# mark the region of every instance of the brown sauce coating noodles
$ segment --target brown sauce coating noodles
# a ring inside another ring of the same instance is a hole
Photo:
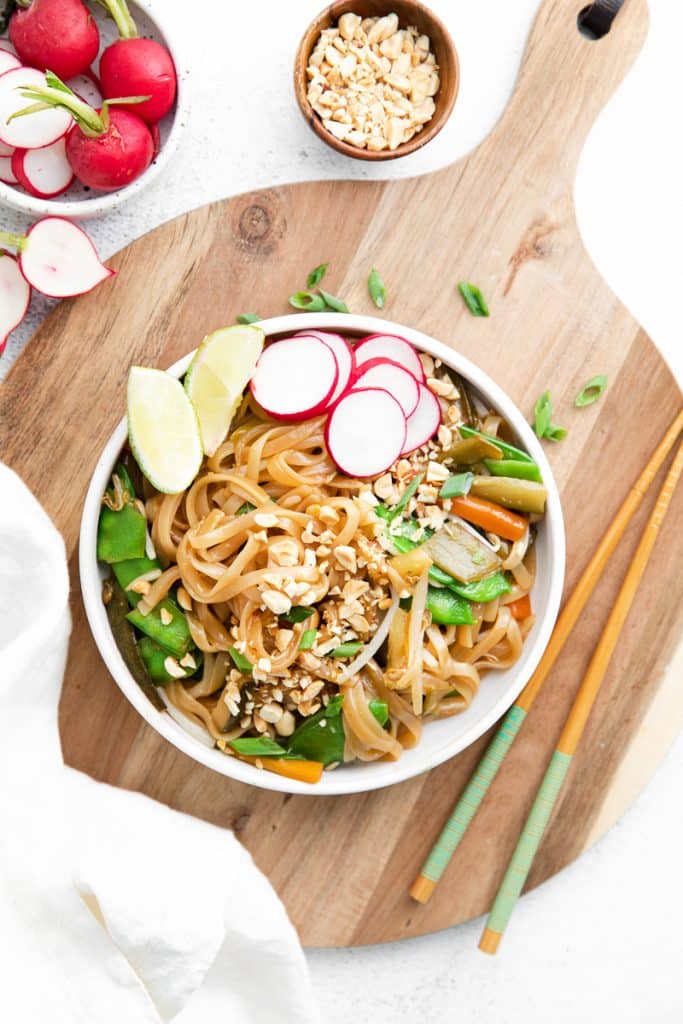
[[[514,543],[490,533],[488,539],[511,583],[509,591],[486,603],[472,604],[474,624],[438,625],[426,607],[430,583],[426,570],[406,595],[404,582],[390,564],[393,551],[384,520],[375,511],[382,489],[395,500],[415,474],[444,459],[451,426],[428,446],[399,461],[381,481],[352,480],[339,473],[325,450],[323,417],[289,425],[268,420],[247,395],[227,439],[205,463],[189,490],[173,496],[147,491],[146,510],[153,544],[165,570],[139,602],[144,615],[177,585],[183,587],[191,638],[204,657],[201,677],[170,682],[164,692],[174,707],[202,727],[220,748],[230,754],[229,740],[242,735],[265,735],[284,743],[298,725],[343,692],[344,760],[395,759],[419,741],[424,720],[458,714],[473,702],[486,672],[509,668],[519,657],[534,617],[516,620],[509,607],[529,593],[536,573],[532,528]],[[449,513],[428,475],[406,510],[423,528]],[[368,648],[387,613],[392,618],[388,638],[350,679],[343,676],[349,662],[333,655],[344,643]],[[456,387],[451,395],[440,399],[445,423],[456,423],[460,409]],[[369,708],[372,700],[385,702],[389,720],[383,727]],[[494,436],[501,426],[500,416],[483,415],[482,427]],[[397,609],[398,599],[410,596],[412,607]],[[252,672],[240,671],[239,657],[252,663]],[[291,610],[311,609],[302,617]]]

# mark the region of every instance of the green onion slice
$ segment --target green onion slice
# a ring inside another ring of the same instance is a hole
[[[599,399],[607,386],[607,375],[596,375],[587,381],[576,397],[574,402],[575,406],[581,408],[592,404]]]
[[[376,268],[373,267],[368,278],[367,284],[369,293],[375,306],[379,309],[383,309],[386,301],[386,288]]]
[[[488,317],[490,313],[487,303],[481,291],[477,285],[462,281],[458,283],[458,289],[464,301],[472,315],[478,317]]]
[[[324,277],[329,265],[328,263],[324,263],[315,267],[309,274],[307,280],[307,287],[311,289],[317,286]]]
[[[325,300],[322,296],[313,293],[309,291],[299,291],[289,296],[288,301],[293,308],[310,312],[322,312],[327,308]]]

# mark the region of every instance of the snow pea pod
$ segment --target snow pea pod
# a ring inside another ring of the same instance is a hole
[[[148,673],[155,685],[165,685],[177,676],[170,675],[166,668],[165,662],[169,656],[168,652],[161,647],[148,636],[141,636],[138,641],[138,651]],[[194,666],[179,666],[185,670],[185,678],[193,676],[201,665],[203,659],[201,651],[193,650]]]
[[[97,559],[112,564],[130,559],[143,557],[145,553],[146,527],[146,518],[135,503],[135,492],[128,473],[122,464],[117,464],[112,479],[113,487],[105,494],[98,524],[97,545]]]
[[[483,579],[466,584],[461,584],[456,581],[449,585],[453,592],[470,601],[477,603],[488,603],[511,591],[511,584],[505,574],[501,572],[497,572]]]
[[[534,462],[528,462],[520,460],[506,459],[496,461],[492,460],[486,459],[485,464],[490,473],[494,476],[499,476],[530,480],[538,483],[542,483],[542,477],[538,465]]]
[[[118,649],[129,671],[146,696],[158,710],[164,710],[165,704],[157,693],[138,648],[133,628],[127,621],[128,604],[124,593],[117,581],[112,579],[106,582],[103,593],[105,608],[114,639]]]
[[[533,461],[527,453],[506,442],[495,436],[492,436],[465,425],[461,425],[457,428],[463,438],[477,437],[486,440],[494,445],[509,459],[524,461]]]
[[[476,620],[472,612],[470,602],[447,588],[429,586],[427,596],[426,607],[431,612],[433,621],[443,625],[469,625],[474,624]]]
[[[161,572],[161,566],[158,560],[144,556],[140,558],[134,558],[112,564],[112,570],[120,586],[122,587],[131,606],[136,606],[142,595],[127,589],[129,585],[140,576],[157,569]]]
[[[143,615],[137,607],[128,613],[127,620],[137,629],[160,645],[166,652],[178,659],[182,658],[189,650],[192,645],[192,640],[186,617],[184,613],[172,598],[166,597],[147,614]],[[163,623],[162,618],[166,619],[170,615],[170,621]]]
[[[345,737],[341,712],[343,701],[343,695],[331,700],[327,706],[305,720],[296,730],[289,741],[288,752],[326,765],[343,761]]]

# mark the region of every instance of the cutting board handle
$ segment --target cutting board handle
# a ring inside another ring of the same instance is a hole
[[[508,151],[511,159],[522,163],[526,178],[539,176],[541,180],[571,186],[575,177],[576,165],[588,133],[595,119],[627,72],[641,49],[648,30],[649,16],[646,0],[625,0],[606,35],[599,39],[589,39],[579,31],[578,16],[589,5],[588,0],[543,0],[531,32],[514,92],[498,126],[484,145],[495,139],[495,147],[498,153]]]

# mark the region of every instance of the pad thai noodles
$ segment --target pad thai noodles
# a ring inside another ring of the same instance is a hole
[[[130,449],[124,449],[102,501],[97,557],[112,568],[103,593],[117,642],[129,668],[150,698],[203,740],[226,754],[303,781],[317,781],[321,772],[350,762],[395,759],[419,742],[423,725],[463,712],[495,673],[517,662],[534,619],[530,596],[535,574],[534,534],[547,497],[537,464],[513,440],[507,424],[439,360],[419,352],[422,384],[438,412],[430,438],[397,458],[385,472],[360,478],[343,472],[333,457],[328,411],[287,422],[266,413],[247,386],[223,442],[206,458],[191,485],[178,493],[160,493],[142,473]]]

